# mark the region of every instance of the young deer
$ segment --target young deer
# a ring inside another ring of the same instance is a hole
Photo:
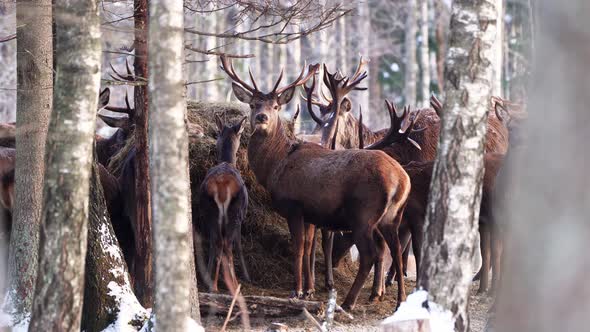
[[[292,99],[295,88],[313,77],[312,90],[316,87],[314,74],[318,66],[311,66],[308,74],[304,79],[303,71],[296,81],[279,90],[280,78],[271,92],[265,94],[259,90],[254,82],[252,86],[240,79],[227,59],[221,56],[222,68],[233,80],[233,92],[239,100],[251,106],[250,121],[252,132],[248,148],[248,161],[257,179],[270,193],[274,208],[287,220],[293,240],[295,259],[295,296],[303,296],[302,272],[305,268],[306,280],[306,291],[313,289],[309,260],[312,241],[306,242],[306,223],[332,230],[351,231],[360,254],[360,264],[359,271],[342,307],[350,308],[354,306],[360,290],[374,263],[382,263],[385,239],[398,255],[398,265],[401,269],[401,248],[396,234],[376,232],[385,224],[399,224],[407,196],[410,190],[409,178],[398,163],[381,151],[349,150],[332,151],[314,144],[294,141],[288,138],[279,116],[280,108]],[[353,80],[338,78],[327,72],[324,78],[328,83],[334,98],[334,108],[338,108],[346,94],[353,89],[366,77],[366,72]],[[398,278],[398,301],[403,301],[406,297],[402,278]],[[375,291],[380,295],[383,291],[381,283]],[[383,278],[383,268],[375,270]]]
[[[222,268],[225,282],[230,292],[233,293],[237,287],[232,250],[235,241],[242,272],[245,280],[250,281],[244,260],[241,243],[241,226],[246,216],[248,201],[248,194],[244,182],[236,165],[236,156],[240,143],[240,138],[247,118],[245,117],[235,126],[227,127],[216,114],[215,118],[219,133],[217,141],[218,164],[209,170],[201,185],[200,192],[200,200],[206,227],[209,231],[209,255],[208,270],[212,278],[212,291],[217,292],[220,268]]]

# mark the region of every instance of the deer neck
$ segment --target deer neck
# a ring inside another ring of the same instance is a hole
[[[288,155],[293,143],[287,136],[279,119],[276,129],[273,134],[265,135],[254,133],[251,137],[248,146],[248,158],[250,167],[253,171],[258,181],[263,187],[268,188],[270,178],[278,166]]]
[[[218,156],[218,163],[226,162],[234,166],[238,165],[237,164],[236,150],[232,143],[227,144],[226,142],[222,147],[221,151],[219,151]]]

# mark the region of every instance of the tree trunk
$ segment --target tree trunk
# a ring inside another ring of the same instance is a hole
[[[420,0],[420,32],[421,36],[420,53],[421,79],[421,101],[420,106],[425,108],[429,107],[430,97],[430,83],[431,85],[429,50],[429,21],[428,0]]]
[[[89,183],[91,171],[93,143],[96,119],[96,111],[100,81],[101,55],[100,26],[97,0],[55,0],[56,50],[56,74],[52,116],[47,136],[45,184],[43,194],[42,228],[40,233],[39,272],[37,278],[30,331],[79,331],[82,306],[87,233]]]
[[[134,224],[136,247],[135,269],[133,273],[135,282],[134,286],[136,294],[143,306],[148,308],[153,306],[152,248],[152,227],[150,203],[150,188],[148,146],[148,99],[147,86],[135,86],[134,93],[135,115],[135,129],[137,153],[136,158],[136,210]],[[134,67],[135,75],[145,79],[148,77],[148,53],[147,38],[148,0],[134,0],[135,16],[135,56]]]
[[[421,266],[420,286],[429,291],[435,302],[454,312],[457,331],[468,331],[467,303],[472,274],[471,259],[475,250],[483,171],[483,158],[488,109],[494,68],[489,59],[493,57],[497,18],[496,1],[490,0],[475,2],[468,0],[454,0],[450,36],[450,49],[446,65],[445,102],[437,158],[435,162],[425,225],[425,235],[423,252],[424,262]]]
[[[405,88],[404,92],[405,96],[405,103],[414,106],[416,105],[416,89],[417,73],[416,50],[416,36],[417,26],[416,17],[417,11],[416,4],[416,0],[408,0],[408,15],[406,23],[405,40],[406,63],[405,74]]]
[[[192,228],[189,222],[189,201],[187,197],[190,187],[190,180],[188,176],[188,138],[184,116],[186,107],[182,71],[183,29],[184,25],[182,1],[152,0],[149,41],[151,51],[149,84],[150,100],[150,153],[153,199],[152,211],[154,220],[155,278],[155,307],[157,329],[164,331],[187,331],[187,320],[191,311],[188,290],[190,286],[191,266],[190,261],[194,259],[189,242],[189,233]]]
[[[369,43],[369,37],[371,34],[371,21],[369,1],[360,1],[358,4],[358,10],[360,27],[358,37],[359,35],[359,52],[364,55],[368,56],[371,52],[371,46]],[[361,91],[358,95],[358,103],[362,108],[364,110],[369,110],[369,91]],[[367,123],[372,123],[372,113],[367,111],[365,114],[365,119]],[[368,72],[369,77],[378,75],[378,72]],[[353,69],[349,69],[349,71]]]
[[[45,144],[52,104],[53,80],[52,0],[41,0],[39,1],[18,1],[17,6],[17,52],[18,56],[17,67],[17,113],[15,183],[15,200],[9,258],[9,290],[5,310],[13,315],[14,323],[22,321],[31,311],[35,281],[37,277],[37,267],[39,248],[39,227],[41,220],[43,193],[44,163]]]
[[[496,37],[493,45],[494,51],[494,55],[490,58],[493,64],[494,70],[493,75],[492,95],[501,97],[503,92],[502,87],[503,59],[503,53],[504,45],[503,41],[504,29],[504,8],[503,4],[504,0],[496,0],[497,20],[497,28]]]
[[[506,191],[501,197],[501,212],[498,219],[506,229],[507,239],[504,252],[505,262],[497,305],[498,331],[546,332],[551,331],[584,331],[588,329],[588,313],[590,309],[590,297],[585,283],[590,272],[590,262],[587,258],[588,247],[590,203],[588,170],[590,166],[590,154],[580,144],[588,139],[587,125],[590,120],[588,111],[590,78],[586,69],[590,66],[588,47],[590,40],[590,20],[578,19],[588,13],[590,8],[588,0],[572,0],[565,2],[542,0],[535,2],[539,15],[537,20],[531,96],[528,100],[529,118],[522,134],[526,141],[513,162],[506,161],[509,172]]]
[[[16,40],[0,43],[0,68],[5,68],[0,74],[0,79],[5,87],[14,87],[17,83],[17,77],[15,68],[17,64],[16,57],[16,53],[17,45]],[[16,4],[12,1],[0,1],[0,31],[0,35],[4,37],[13,34],[16,24],[15,19]],[[10,89],[0,90],[0,122],[11,122],[15,121],[16,113],[16,105],[17,91]]]
[[[92,171],[90,185],[90,206],[88,230],[88,248],[86,258],[86,266],[83,309],[82,314],[82,330],[91,332],[96,331],[101,331],[110,326],[121,329],[128,328],[139,330],[148,318],[148,313],[140,304],[134,294],[130,283],[127,267],[120,247],[115,235],[107,209],[99,173],[104,177],[107,171],[95,162]]]

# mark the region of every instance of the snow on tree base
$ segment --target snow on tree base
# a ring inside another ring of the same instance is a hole
[[[407,297],[406,301],[402,303],[397,311],[391,316],[383,320],[380,325],[382,331],[397,332],[409,331],[432,332],[454,332],[454,320],[451,311],[444,309],[439,305],[428,300],[428,292],[422,290],[418,290]]]
[[[187,317],[186,320],[185,327],[185,331],[188,332],[205,332],[204,328],[198,323],[196,321],[189,317]],[[156,320],[156,315],[152,314],[149,319],[149,320],[146,321],[144,325],[139,332],[155,332],[157,331]]]

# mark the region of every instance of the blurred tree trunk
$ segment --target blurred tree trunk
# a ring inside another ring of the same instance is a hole
[[[587,331],[590,308],[590,296],[586,282],[590,273],[590,262],[587,257],[589,232],[590,199],[588,170],[590,166],[590,153],[579,144],[588,140],[590,115],[586,108],[590,102],[588,69],[590,65],[590,22],[587,18],[590,11],[590,3],[586,0],[572,0],[565,2],[542,0],[534,3],[538,10],[535,31],[535,47],[531,95],[528,100],[529,118],[522,134],[527,140],[518,155],[506,165],[510,170],[507,189],[502,196],[499,220],[506,226],[507,241],[504,252],[504,267],[497,306],[498,331],[546,332],[551,331]]]
[[[437,46],[437,54],[436,58],[437,68],[438,88],[441,94],[443,93],[444,89],[444,85],[445,79],[444,75],[445,65],[444,67],[447,51],[448,37],[447,32],[449,25],[448,21],[448,17],[444,15],[446,8],[445,4],[440,0],[434,0],[434,5],[435,9],[438,14],[438,18],[436,21],[435,34]]]
[[[472,275],[471,259],[474,253],[478,226],[478,214],[481,198],[481,185],[483,178],[483,158],[488,109],[494,68],[490,60],[494,55],[494,45],[497,19],[496,0],[474,2],[470,0],[454,0],[450,36],[450,52],[447,59],[444,110],[437,158],[435,162],[425,225],[425,235],[423,252],[424,262],[421,266],[420,286],[429,291],[435,302],[452,311],[456,319],[456,330],[466,332],[469,328],[467,305]]]
[[[430,96],[430,83],[431,85],[429,50],[429,21],[428,0],[420,0],[420,24],[419,22],[421,39],[420,50],[421,81],[421,100],[420,107],[429,108]]]
[[[132,273],[135,281],[134,288],[137,296],[143,306],[149,308],[153,306],[153,286],[152,237],[151,202],[150,193],[148,133],[148,117],[149,111],[147,86],[135,86],[134,91],[135,117],[135,134],[137,151],[135,164],[136,170],[136,209],[134,225],[136,248],[135,269]],[[134,0],[135,20],[135,36],[134,45],[136,57],[134,63],[135,75],[144,79],[148,78],[148,53],[147,40],[148,18],[148,0]]]
[[[92,148],[95,130],[97,101],[100,84],[101,54],[101,36],[97,0],[56,0],[54,6],[56,33],[55,71],[56,75],[53,102],[53,111],[47,136],[46,151],[46,169],[43,202],[42,224],[40,234],[39,271],[36,284],[30,331],[80,331],[87,237],[89,184],[92,164]]]
[[[371,33],[371,13],[369,3],[369,1],[360,1],[358,4],[358,18],[360,26],[358,31],[359,43],[359,53],[366,56],[367,59],[371,53],[371,47],[369,40]],[[357,96],[358,104],[365,110],[369,110],[369,91],[361,91]],[[364,113],[366,123],[372,123],[373,114],[368,111]],[[369,67],[368,71],[369,78],[372,76],[378,76],[378,72],[372,72]],[[352,72],[348,73],[344,73],[351,76]],[[357,64],[359,59],[355,59]],[[349,71],[353,69],[349,69]]]
[[[12,313],[15,324],[24,319],[25,315],[30,314],[33,299],[34,285],[37,278],[37,267],[39,247],[39,229],[42,211],[45,144],[52,105],[53,77],[52,0],[41,0],[39,1],[17,1],[17,87],[17,111],[15,189],[15,202],[9,251],[9,285],[6,311]]]
[[[139,330],[148,317],[148,313],[140,304],[133,292],[130,282],[128,270],[121,250],[113,229],[107,207],[101,182],[106,177],[112,177],[104,167],[95,161],[92,170],[90,185],[90,191],[88,233],[88,248],[86,258],[84,297],[82,315],[82,330],[90,332],[97,332],[102,331],[117,320],[125,322],[128,327]],[[112,181],[117,181],[113,177]]]
[[[16,57],[16,53],[17,45],[16,40],[0,43],[0,68],[5,68],[0,74],[0,79],[5,87],[11,87],[16,86],[17,82],[16,72],[15,68],[17,64]],[[0,122],[11,122],[15,121],[16,115],[17,91],[10,89],[0,90]],[[15,18],[16,5],[14,1],[0,1],[0,35],[5,37],[13,34],[16,25]]]
[[[491,59],[494,68],[494,72],[492,90],[492,95],[497,96],[502,96],[502,84],[503,62],[503,53],[504,44],[503,40],[504,32],[504,0],[496,0],[497,4],[496,8],[497,12],[497,30],[496,37],[494,43],[494,55]]]
[[[153,201],[152,209],[154,224],[153,234],[155,247],[155,280],[157,284],[155,288],[155,309],[157,329],[163,331],[187,331],[187,320],[191,311],[189,295],[191,267],[190,261],[194,259],[190,245],[189,235],[192,228],[189,222],[189,201],[187,197],[190,190],[190,180],[188,176],[188,138],[185,121],[186,104],[184,94],[182,67],[183,63],[183,31],[184,26],[182,1],[152,0],[149,40],[149,47],[151,51],[149,84],[150,100],[150,153]]]
[[[406,22],[405,39],[406,68],[405,69],[405,88],[404,92],[405,98],[405,103],[411,105],[416,105],[417,75],[416,48],[416,36],[417,26],[416,17],[417,13],[416,0],[408,0],[407,9],[408,14]]]

